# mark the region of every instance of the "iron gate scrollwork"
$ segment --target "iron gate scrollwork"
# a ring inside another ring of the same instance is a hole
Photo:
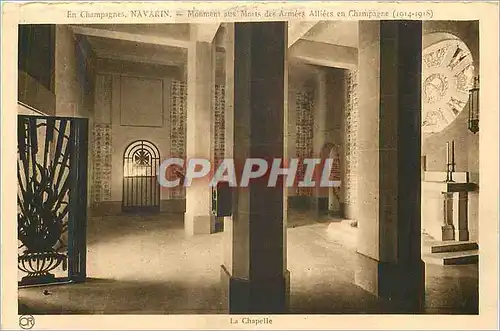
[[[18,147],[17,170],[18,183],[17,202],[18,234],[19,247],[18,252],[19,286],[64,282],[73,282],[84,281],[86,276],[86,234],[87,212],[87,174],[88,120],[84,118],[71,118],[18,115]]]
[[[160,156],[158,148],[149,141],[143,140],[139,140],[130,144],[125,150],[123,160],[124,164],[123,191],[122,207],[123,211],[160,211],[160,186],[157,177],[157,172],[159,168]]]

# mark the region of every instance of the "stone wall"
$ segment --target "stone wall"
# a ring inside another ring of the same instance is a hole
[[[357,179],[356,168],[358,160],[357,159],[357,147],[356,140],[357,136],[358,110],[358,95],[357,88],[358,84],[357,71],[353,70],[354,71],[348,71],[346,79],[346,95],[347,99],[345,111],[345,185],[345,193],[346,217],[350,219],[356,219],[356,210],[355,210],[357,191]]]
[[[120,212],[123,189],[122,179],[123,175],[122,159],[125,148],[133,141],[143,139],[149,140],[160,149],[160,161],[170,157],[186,158],[187,87],[184,72],[181,68],[117,62],[125,62],[99,59],[97,70],[95,107],[96,113],[93,165],[96,169],[93,178],[93,200],[96,213],[114,214]],[[213,112],[214,128],[211,139],[214,147],[214,156],[218,161],[224,156],[225,146],[224,128],[225,86],[218,83],[214,88]],[[161,188],[161,209],[165,211],[182,212],[185,208],[185,188],[180,186],[175,188]],[[126,104],[136,103],[141,104],[154,98],[161,95],[161,105],[144,108],[145,113],[140,114],[141,121],[131,121],[138,115],[130,114],[132,107],[124,107],[124,96],[127,100]],[[147,89],[128,89],[124,84],[132,78],[146,85]]]

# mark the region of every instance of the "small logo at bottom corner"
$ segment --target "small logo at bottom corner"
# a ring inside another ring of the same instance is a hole
[[[33,328],[35,324],[35,320],[33,316],[31,315],[21,315],[19,319],[19,326],[23,329],[31,329]]]

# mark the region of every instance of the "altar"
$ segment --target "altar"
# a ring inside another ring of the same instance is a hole
[[[423,232],[440,241],[467,241],[470,239],[469,232],[469,192],[477,190],[477,184],[469,182],[469,172],[453,172],[453,182],[447,181],[447,172],[434,172],[426,171],[423,175],[421,208],[422,212],[422,226]]]

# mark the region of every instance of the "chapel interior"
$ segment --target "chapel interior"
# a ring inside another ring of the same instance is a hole
[[[31,260],[35,245],[25,232],[19,234],[19,312],[37,314],[211,314],[244,313],[337,314],[391,313],[478,314],[479,223],[486,230],[488,221],[479,216],[479,23],[475,21],[307,21],[243,23],[179,24],[20,25],[18,55],[18,144],[28,144],[22,149],[48,158],[38,171],[60,184],[50,165],[68,162],[68,199],[64,213],[59,212],[61,230],[49,251],[36,253],[40,260],[51,261],[42,280]],[[342,181],[340,188],[252,186],[234,189],[225,201],[206,185],[170,188],[160,187],[155,176],[160,163],[168,157],[243,160],[248,157],[333,159],[332,178]],[[18,164],[25,186],[33,169],[21,156]],[[229,203],[230,213],[219,215],[215,204]],[[35,153],[32,132],[39,135]],[[24,187],[18,189],[18,195],[27,200]]]

